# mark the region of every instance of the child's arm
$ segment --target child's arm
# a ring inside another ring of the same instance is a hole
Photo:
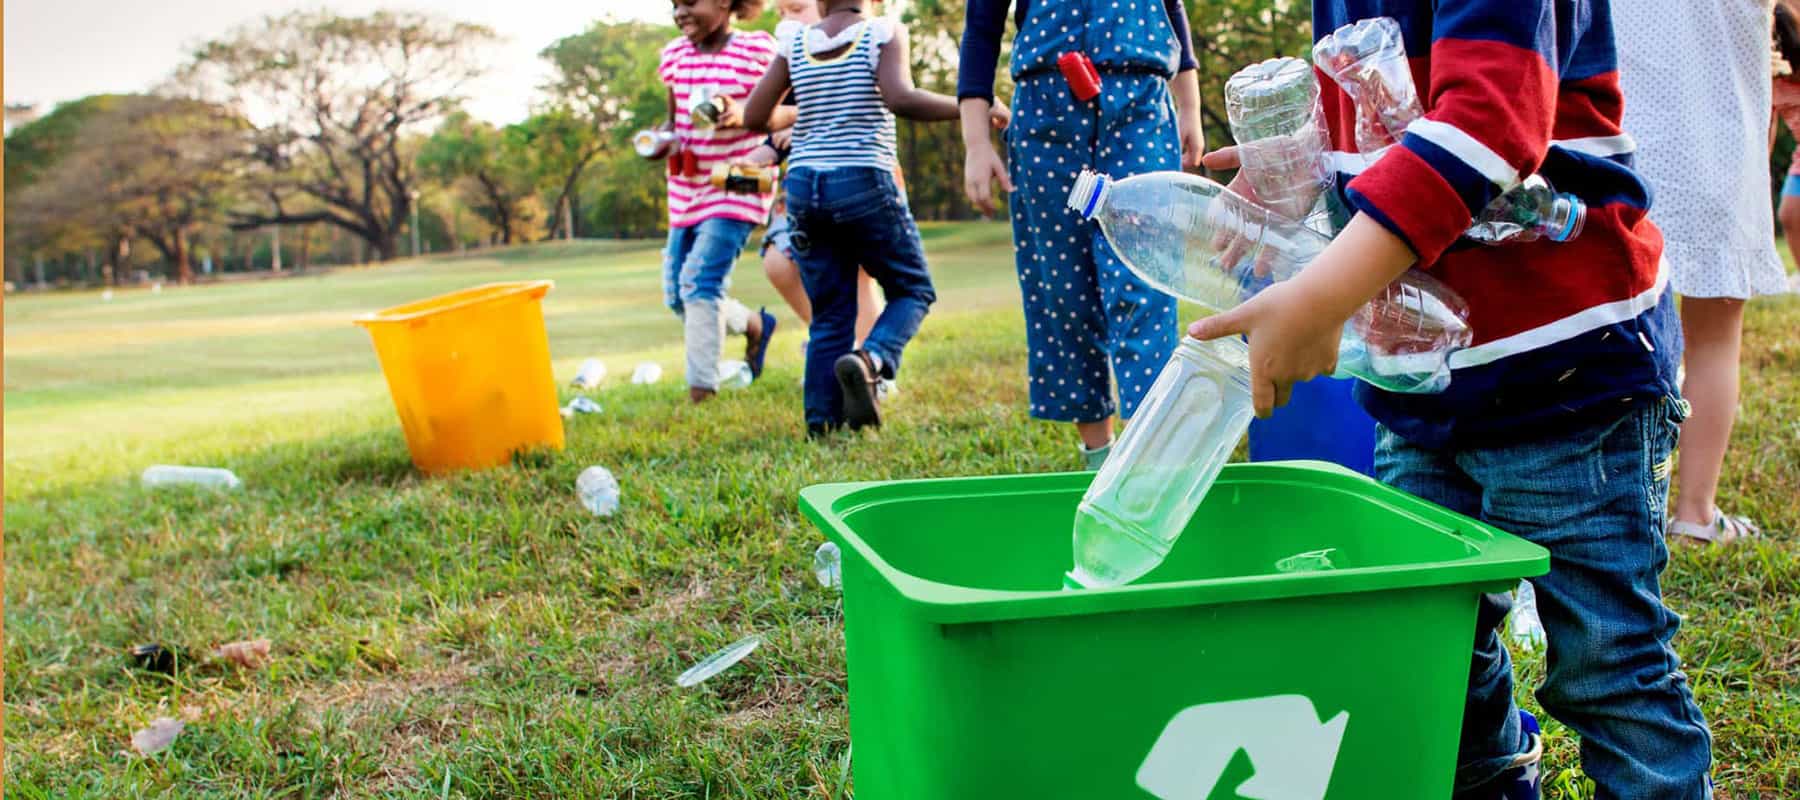
[[[916,121],[935,122],[957,119],[959,112],[956,100],[948,96],[916,88],[911,73],[907,31],[904,25],[896,23],[887,42],[881,46],[877,70],[877,81],[885,104],[895,115]]]
[[[1004,192],[1014,191],[1006,166],[994,146],[990,130],[990,115],[994,104],[993,85],[1010,0],[967,0],[965,24],[959,50],[958,95],[965,152],[965,194],[974,206],[990,213],[994,210],[993,185],[997,181]]]
[[[1191,31],[1184,0],[1165,0],[1165,9],[1178,42],[1180,53],[1177,72],[1170,84],[1175,103],[1183,169],[1193,169],[1198,167],[1205,152],[1205,137],[1201,111],[1201,96],[1197,74],[1198,64],[1194,53]]]
[[[1555,53],[1543,49],[1557,43],[1555,0],[1458,0],[1439,4],[1432,33],[1428,114],[1411,124],[1401,142],[1346,186],[1347,199],[1357,212],[1344,232],[1296,277],[1271,287],[1232,311],[1195,323],[1190,332],[1205,339],[1243,332],[1250,337],[1252,386],[1259,415],[1284,402],[1293,382],[1320,375],[1335,363],[1337,332],[1353,312],[1414,261],[1429,269],[1469,226],[1475,213],[1535,171],[1547,153],[1556,115],[1559,78]]]
[[[1206,152],[1205,136],[1201,112],[1201,95],[1196,70],[1190,69],[1178,73],[1170,82],[1175,103],[1181,151],[1181,161],[1183,169],[1193,169],[1199,166]]]
[[[1417,260],[1407,244],[1368,215],[1359,213],[1318,257],[1293,278],[1271,286],[1233,309],[1200,320],[1190,325],[1189,334],[1205,341],[1243,333],[1249,339],[1252,398],[1257,416],[1266,418],[1273,408],[1287,404],[1293,384],[1334,371],[1344,324],[1358,309],[1409,268]]]
[[[778,127],[788,127],[793,124],[790,116],[786,125],[771,125],[777,105],[790,89],[790,76],[786,58],[777,58],[752,91],[745,103],[742,120],[744,127],[753,131],[766,133]]]

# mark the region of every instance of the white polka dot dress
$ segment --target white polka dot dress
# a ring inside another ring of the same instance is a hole
[[[1630,1],[1612,3],[1624,101],[1624,128],[1637,142],[1634,166],[1654,190],[1650,218],[1662,229],[1675,292],[1686,297],[1741,298],[1787,291],[1787,278],[1774,246],[1768,150],[1771,115],[1770,28],[1772,7],[1766,0],[1734,0],[1724,3],[1701,0]]]

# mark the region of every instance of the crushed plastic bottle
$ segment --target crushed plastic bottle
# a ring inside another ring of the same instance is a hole
[[[1333,556],[1337,553],[1336,548],[1323,549],[1305,552],[1283,558],[1274,563],[1277,573],[1288,574],[1329,571],[1337,569]]]
[[[1074,567],[1065,577],[1066,588],[1093,588],[1123,585],[1146,575],[1165,558],[1248,428],[1253,412],[1246,347],[1240,339],[1228,338],[1205,342],[1185,337],[1150,389],[1132,421],[1114,445],[1078,507],[1074,525]]]
[[[653,362],[642,362],[635,367],[631,376],[631,383],[635,385],[644,385],[655,384],[661,380],[663,373],[662,367],[658,364]]]
[[[1370,156],[1398,142],[1409,125],[1423,114],[1400,26],[1394,18],[1377,16],[1344,26],[1321,38],[1313,47],[1314,63],[1350,97],[1356,109],[1355,137],[1359,152]]]
[[[1393,18],[1381,17],[1361,21],[1338,29],[1318,42],[1314,49],[1315,63],[1352,98],[1357,110],[1357,142],[1360,152],[1377,159],[1381,151],[1399,141],[1408,127],[1423,115],[1400,27]],[[1464,234],[1467,239],[1489,245],[1530,242],[1543,238],[1563,243],[1579,236],[1585,222],[1586,203],[1573,194],[1557,193],[1547,180],[1534,174],[1490,203]]]
[[[571,399],[561,410],[561,414],[565,419],[572,418],[579,414],[597,414],[602,413],[603,409],[599,403],[585,396],[578,396]]]
[[[841,552],[835,543],[828,541],[816,548],[813,557],[813,568],[815,576],[821,586],[830,589],[841,588]]]
[[[1509,626],[1510,634],[1515,643],[1522,648],[1535,651],[1542,648],[1546,641],[1546,633],[1538,613],[1533,585],[1528,581],[1522,580],[1516,590],[1514,605],[1509,618]]]
[[[723,389],[741,389],[749,387],[754,381],[754,375],[748,363],[741,360],[729,360],[718,363],[719,387]]]
[[[220,468],[168,465],[154,465],[144,470],[141,476],[141,483],[148,488],[159,488],[183,485],[187,485],[221,489],[238,489],[243,486],[242,481],[231,470]]]
[[[620,485],[610,471],[600,466],[590,466],[579,475],[576,483],[577,493],[584,507],[595,516],[609,517],[616,513],[621,504],[621,496]]]
[[[1321,198],[1335,181],[1329,165],[1329,140],[1319,99],[1319,86],[1311,65],[1297,58],[1276,58],[1248,66],[1231,76],[1224,87],[1228,118],[1241,161],[1241,172],[1259,203],[1290,219],[1303,220],[1314,214]]]
[[[673,131],[664,129],[645,129],[637,132],[633,137],[633,144],[635,152],[642,158],[654,160],[666,157],[673,148],[677,138]]]
[[[1535,174],[1528,177],[1518,186],[1497,198],[1475,219],[1474,223],[1465,233],[1465,238],[1487,245],[1530,242],[1543,238],[1555,242],[1566,242],[1579,236],[1584,226],[1587,207],[1583,200],[1572,194],[1557,192],[1545,178]]]
[[[599,359],[586,359],[571,384],[582,389],[592,389],[598,387],[608,374],[607,365]]]
[[[676,684],[683,688],[691,688],[733,667],[757,649],[763,643],[762,636],[753,635],[738,641],[700,661],[677,677]]]
[[[1076,180],[1068,205],[1085,217],[1096,221],[1120,258],[1135,275],[1160,290],[1217,311],[1229,310],[1273,283],[1292,277],[1321,253],[1331,241],[1325,235],[1241,197],[1208,178],[1177,172],[1154,172],[1116,180],[1085,170]],[[1337,375],[1356,378],[1383,390],[1404,393],[1436,393],[1449,387],[1449,354],[1470,344],[1467,304],[1449,288],[1419,270],[1410,270],[1360,310],[1345,326]]]

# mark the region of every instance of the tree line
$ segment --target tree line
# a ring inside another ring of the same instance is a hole
[[[679,33],[670,25],[602,20],[541,50],[552,78],[537,89],[541,99],[526,120],[502,126],[470,116],[462,107],[498,37],[485,27],[418,13],[393,11],[353,17],[306,10],[265,19],[198,46],[183,65],[151,93],[84,97],[16,129],[5,139],[6,277],[12,283],[116,284],[144,274],[187,283],[201,275],[388,260],[414,252],[448,252],[556,238],[657,236],[666,226],[662,165],[636,157],[630,135],[666,116],[666,92],[654,73],[661,47]],[[1305,53],[1310,6],[1286,0],[1189,0],[1205,97],[1218,98],[1224,81],[1236,67],[1276,55]],[[914,212],[922,219],[971,219],[977,214],[961,195],[961,138],[954,125],[900,122],[899,146]],[[915,0],[907,9],[916,78],[922,86],[953,94],[963,0]],[[1222,110],[1215,101],[1206,110],[1209,137],[1215,145],[1229,141]],[[745,27],[770,31],[777,21],[771,12]]]

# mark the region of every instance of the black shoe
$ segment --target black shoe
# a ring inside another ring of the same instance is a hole
[[[881,427],[881,418],[878,385],[881,376],[870,357],[865,351],[857,350],[840,357],[835,363],[835,374],[842,390],[844,412],[847,424],[853,430],[869,427]]]

